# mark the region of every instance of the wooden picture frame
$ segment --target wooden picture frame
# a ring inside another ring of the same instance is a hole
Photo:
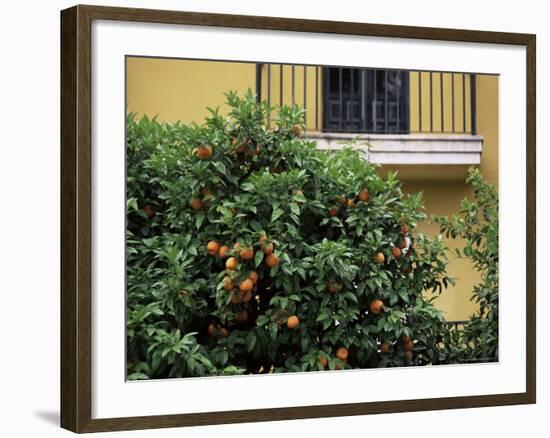
[[[61,426],[75,432],[90,432],[297,419],[492,406],[536,403],[536,271],[536,207],[535,100],[536,82],[535,73],[536,35],[524,34],[375,24],[322,21],[282,18],[87,6],[76,6],[61,12]],[[92,226],[91,201],[92,197],[91,116],[92,97],[91,90],[91,25],[93,20],[106,20],[303,32],[498,44],[524,46],[526,50],[526,125],[527,164],[526,221],[527,225],[526,248],[526,391],[522,393],[344,404],[186,414],[92,419],[92,282],[91,266]]]

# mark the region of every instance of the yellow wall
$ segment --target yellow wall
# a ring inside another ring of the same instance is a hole
[[[208,114],[207,107],[214,108],[219,107],[222,111],[226,109],[224,93],[230,90],[245,90],[249,88],[255,91],[256,77],[255,64],[227,62],[197,61],[129,57],[127,61],[127,110],[140,116],[145,114],[151,117],[158,116],[159,120],[173,122],[180,120],[185,123],[193,122],[202,123]]]
[[[230,90],[243,91],[250,87],[255,92],[256,80],[255,64],[139,58],[127,58],[127,99],[128,111],[139,115],[158,116],[159,120],[202,123],[207,114],[206,107],[225,109],[223,92]],[[423,192],[427,214],[450,215],[458,211],[462,199],[471,194],[464,182],[465,169],[461,167],[443,166],[433,169],[422,166],[409,166],[400,170],[406,192]],[[487,180],[498,186],[498,76],[476,75],[477,131],[485,139],[480,169]],[[466,320],[476,309],[475,304],[469,301],[473,286],[479,279],[469,262],[452,257],[448,272],[457,278],[457,285],[448,289],[435,302],[449,320]],[[422,127],[418,122],[419,95],[418,90],[419,73],[410,72],[410,103],[411,131],[430,131],[429,116],[430,82],[429,73],[422,73]],[[434,132],[441,129],[440,95],[440,80],[443,79],[444,107],[444,130],[450,131],[452,127],[451,93],[452,85],[451,75],[434,73],[432,77],[433,125]],[[315,85],[319,86],[319,108],[317,112],[317,127],[322,127],[322,72],[319,68],[317,83],[315,67],[307,67],[305,71],[307,94],[307,129],[315,129]],[[462,100],[462,75],[455,73],[455,130],[461,130],[463,121]],[[294,70],[295,91],[294,100],[296,104],[303,105],[304,85],[304,67],[296,66]],[[277,65],[271,67],[271,103],[278,106],[280,99],[280,69]],[[283,104],[292,104],[292,68],[286,65],[283,69]],[[465,79],[466,111],[466,131],[470,131],[470,83],[467,75]],[[262,98],[266,101],[268,96],[267,83],[268,70],[265,64],[262,68]],[[420,226],[420,230],[430,235],[437,234],[438,228],[434,225],[425,223]],[[461,241],[449,241],[449,247],[462,247]],[[382,173],[395,169],[384,166],[380,169]],[[443,178],[434,178],[435,173]]]

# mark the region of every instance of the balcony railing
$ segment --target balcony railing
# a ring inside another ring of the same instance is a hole
[[[337,133],[392,134],[430,133],[445,134],[465,134],[476,135],[476,74],[447,72],[361,68],[331,67],[308,65],[275,64],[256,64],[256,91],[259,100],[265,100],[270,104],[296,104],[304,108],[307,130]]]

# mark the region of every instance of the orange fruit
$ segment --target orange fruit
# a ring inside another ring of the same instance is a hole
[[[207,330],[209,335],[212,336],[213,336],[216,331],[216,328],[214,324],[211,324],[209,325]]]
[[[291,131],[294,136],[299,137],[302,135],[302,129],[300,125],[296,124],[297,125],[292,126]]]
[[[374,314],[380,314],[383,310],[384,305],[383,301],[379,299],[376,299],[371,302],[369,307],[370,311]]]
[[[153,207],[149,204],[148,204],[143,207],[143,210],[148,218],[148,219],[152,219],[155,215],[155,211]]]
[[[255,286],[257,283],[258,279],[258,275],[255,271],[251,271],[250,275],[249,273],[249,278]]]
[[[238,266],[239,262],[235,257],[229,257],[226,262],[226,269],[230,270],[234,270]]]
[[[328,214],[329,217],[334,217],[338,215],[339,213],[339,208],[337,207],[331,207],[333,208],[329,209]]]
[[[242,323],[246,322],[248,318],[248,314],[246,310],[243,309],[235,314],[235,321],[238,323]]]
[[[409,232],[409,229],[407,225],[406,224],[402,224],[400,228],[400,234],[405,235]]]
[[[274,246],[272,242],[270,242],[268,246],[263,245],[262,252],[263,250],[263,253],[268,255],[272,253],[274,249]]]
[[[402,342],[403,348],[406,352],[409,352],[413,350],[414,348],[414,343],[413,339],[409,336],[405,336],[402,338]]]
[[[403,249],[407,247],[407,243],[406,239],[401,239],[396,245],[396,247],[402,250]]]
[[[240,283],[239,290],[242,292],[247,292],[252,290],[254,285],[252,281],[253,280],[247,279]]]
[[[215,241],[209,241],[207,245],[207,251],[209,255],[214,255],[218,254],[219,248],[220,250],[220,245]]]
[[[229,251],[229,247],[226,245],[222,245],[224,246],[221,246],[218,252],[219,257],[223,259],[227,257],[227,252]]]
[[[340,206],[345,206],[347,203],[346,197],[344,195],[340,195],[337,199],[338,202]]]
[[[248,302],[252,299],[252,295],[251,291],[246,291],[248,292],[241,293],[241,295],[240,300],[243,302]]]
[[[266,256],[266,263],[268,267],[273,267],[279,265],[280,261],[279,257],[272,253]]]
[[[234,292],[231,296],[231,303],[233,304],[237,304],[241,302],[241,294],[239,293]]]
[[[260,237],[260,246],[264,254],[270,254],[273,252],[274,248],[274,246],[272,242],[268,243],[270,244],[266,246],[266,244],[265,244],[268,239],[267,236],[264,235]]]
[[[254,252],[252,248],[245,248],[241,250],[239,254],[241,259],[244,260],[252,260],[254,257]]]
[[[201,209],[203,205],[201,199],[197,198],[195,198],[191,201],[190,205],[192,209],[196,211]]]
[[[356,206],[355,201],[354,199],[349,199],[347,202],[348,209],[349,208],[354,208]]]
[[[380,346],[380,352],[383,353],[387,353],[390,351],[391,345],[388,341],[383,341]]]
[[[328,365],[328,359],[325,357],[320,357],[318,361],[320,365],[324,368],[326,368]]]
[[[379,252],[373,256],[373,262],[379,264],[384,263],[385,259],[385,257],[383,253]]]
[[[364,189],[360,191],[358,195],[360,201],[364,202],[368,201],[369,197],[369,193],[367,189]]]
[[[287,327],[290,329],[294,329],[298,326],[300,322],[299,318],[295,315],[293,315],[289,317],[287,321]]]
[[[225,327],[224,329],[223,327],[219,329],[216,335],[217,335],[218,338],[224,338],[228,336],[229,336],[229,332]]]
[[[209,146],[200,145],[197,149],[197,155],[199,159],[204,160],[211,157],[213,154],[213,147]]]
[[[395,245],[392,249],[392,255],[396,258],[401,257],[402,253],[401,249],[396,246]]]
[[[342,289],[342,284],[334,280],[329,280],[327,283],[327,288],[329,292],[334,294],[339,293]]]
[[[233,290],[235,286],[231,278],[229,277],[224,277],[223,284],[224,289],[229,292]]]
[[[336,357],[342,361],[345,362],[347,359],[349,354],[348,350],[344,347],[340,347],[337,351],[336,353]]]

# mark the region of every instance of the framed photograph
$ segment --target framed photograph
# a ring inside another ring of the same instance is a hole
[[[61,12],[61,426],[77,433],[536,403],[535,304],[535,36],[526,34],[87,6],[76,6]]]

